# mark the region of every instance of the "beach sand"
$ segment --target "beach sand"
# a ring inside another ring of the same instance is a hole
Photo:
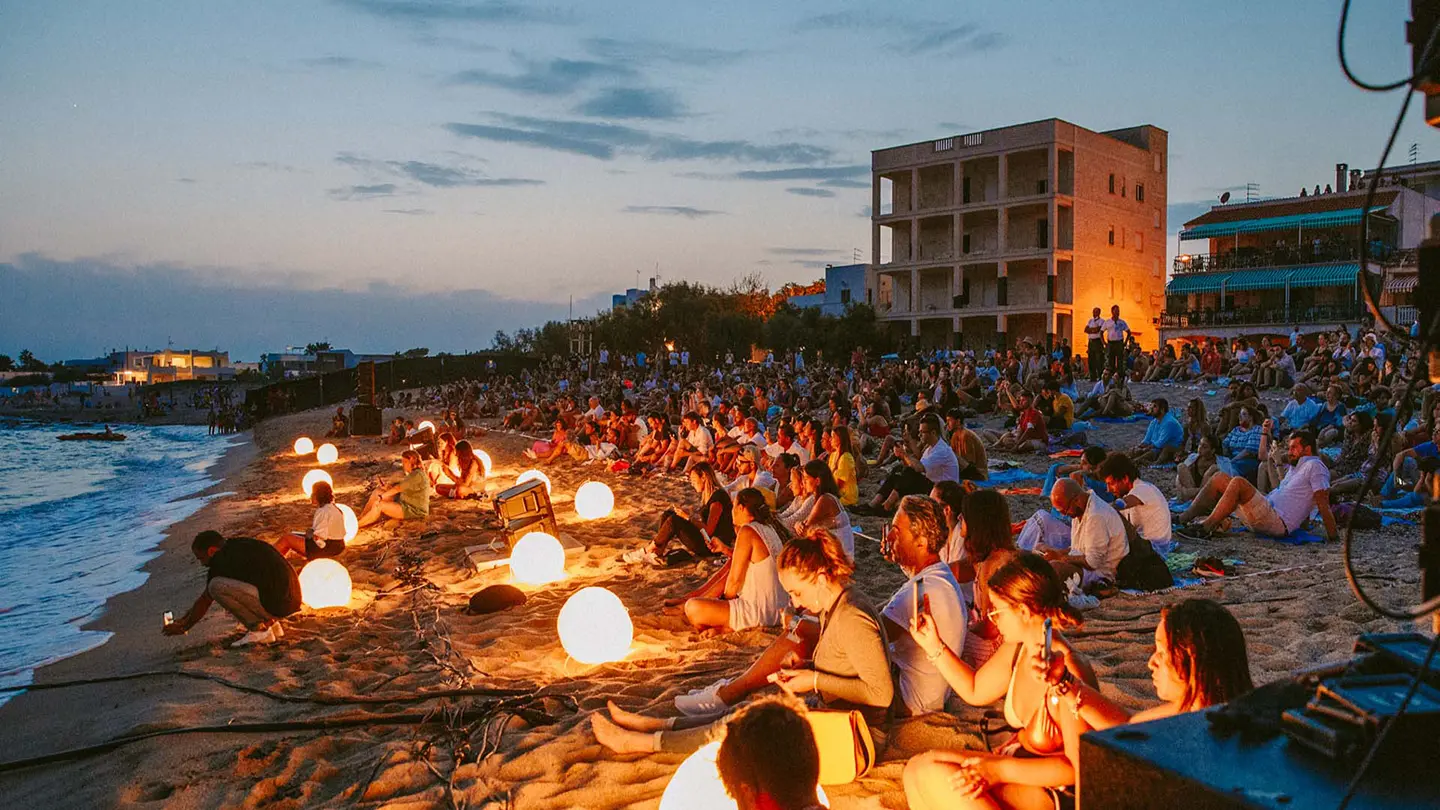
[[[399,808],[653,808],[681,757],[663,754],[615,756],[597,744],[587,718],[611,699],[630,710],[673,716],[673,696],[739,670],[767,644],[771,634],[757,630],[702,640],[660,603],[699,584],[708,568],[661,571],[619,564],[618,555],[651,535],[661,509],[690,501],[679,477],[639,480],[565,462],[548,469],[561,528],[589,547],[570,561],[566,581],[527,590],[529,603],[504,613],[475,617],[462,614],[470,593],[508,578],[503,570],[476,574],[463,551],[494,536],[479,502],[435,502],[428,520],[364,531],[343,558],[356,584],[350,610],[307,611],[286,621],[286,639],[269,647],[228,650],[240,631],[218,607],[185,637],[161,636],[161,613],[185,611],[203,586],[204,572],[189,553],[189,541],[200,528],[271,539],[282,530],[305,528],[311,511],[298,486],[307,465],[287,450],[296,436],[324,434],[331,411],[322,409],[265,421],[254,430],[252,442],[226,458],[217,490],[229,491],[171,530],[143,588],[111,599],[96,626],[116,634],[106,645],[38,671],[38,684],[148,670],[203,673],[287,695],[396,696],[463,685],[512,688],[555,697],[543,704],[556,721],[530,728],[517,721],[490,729],[496,752],[457,764],[443,727],[377,726],[334,731],[193,734],[146,740],[82,760],[0,773],[0,792],[13,807],[93,807],[128,805],[186,808],[352,806]],[[1344,584],[1338,543],[1292,547],[1235,533],[1179,550],[1242,560],[1237,576],[1172,592],[1107,599],[1072,636],[1093,661],[1105,692],[1132,709],[1157,703],[1146,665],[1160,608],[1185,597],[1202,596],[1228,604],[1246,631],[1253,677],[1259,684],[1315,664],[1347,658],[1359,633],[1401,629],[1364,609]],[[417,704],[330,706],[283,702],[203,680],[160,677],[27,693],[0,708],[0,741],[7,761],[78,747],[145,730],[416,711]],[[954,712],[899,723],[879,765],[856,784],[827,788],[833,808],[904,808],[901,773],[907,757],[935,746],[976,747],[983,708],[956,706]],[[554,633],[557,613],[569,594],[592,584],[610,588],[626,603],[635,625],[635,651],[622,662],[590,669],[568,661]],[[1412,554],[1419,528],[1406,526],[1361,533],[1360,554],[1368,586],[1391,604],[1415,602],[1419,587]],[[399,475],[394,450],[368,437],[340,440],[341,462],[330,467],[340,500],[360,509],[369,477]],[[881,605],[905,579],[872,542],[857,540],[858,582]],[[521,453],[529,439],[494,432],[475,443],[494,457],[493,481],[503,487],[529,466]],[[607,519],[584,523],[575,516],[570,496],[588,478],[604,479],[615,489],[617,510]],[[1115,449],[1137,443],[1144,424],[1103,425],[1092,437]],[[1201,391],[1137,385],[1137,398],[1163,390],[1177,408]],[[1039,496],[1011,496],[1012,518],[1020,521],[1042,505]],[[425,585],[417,589],[401,581],[415,554]],[[1146,476],[1170,493],[1174,471],[1152,470]],[[1027,456],[1024,466],[1042,473],[1051,460]],[[879,519],[860,518],[860,529],[878,537]],[[464,700],[432,701],[417,709],[465,705]],[[879,483],[873,473],[862,485],[867,494]]]

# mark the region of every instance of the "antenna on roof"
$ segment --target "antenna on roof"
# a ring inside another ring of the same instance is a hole
[[[1246,202],[1248,203],[1259,200],[1258,189],[1258,184],[1253,182],[1247,182],[1245,187],[1246,193]]]
[[[1408,153],[1410,165],[1414,165],[1416,163],[1418,155],[1418,143],[1412,143],[1409,148]]]

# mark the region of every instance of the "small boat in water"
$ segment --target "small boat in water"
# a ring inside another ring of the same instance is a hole
[[[115,433],[107,429],[104,433],[74,433],[57,436],[58,441],[101,441],[116,442],[126,440],[126,434]]]

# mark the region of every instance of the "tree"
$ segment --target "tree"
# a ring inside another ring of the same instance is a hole
[[[20,352],[19,361],[21,370],[35,372],[42,372],[46,371],[46,366],[42,361],[38,360],[32,352],[28,349],[24,349]]]
[[[424,347],[419,347],[415,348],[412,348],[400,353],[399,356],[406,359],[412,359],[426,357],[429,353],[429,349]]]
[[[15,364],[13,359],[8,355],[0,354],[0,372],[7,372],[15,370]]]
[[[326,341],[327,342],[312,342],[307,344],[305,348],[305,354],[312,355],[322,351],[330,351],[332,347],[330,342]]]

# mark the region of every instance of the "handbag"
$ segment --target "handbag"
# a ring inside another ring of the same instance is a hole
[[[874,742],[864,716],[858,711],[837,711],[811,710],[806,715],[816,742],[820,762],[819,785],[843,785],[854,781],[865,774],[874,765],[876,757]]]

